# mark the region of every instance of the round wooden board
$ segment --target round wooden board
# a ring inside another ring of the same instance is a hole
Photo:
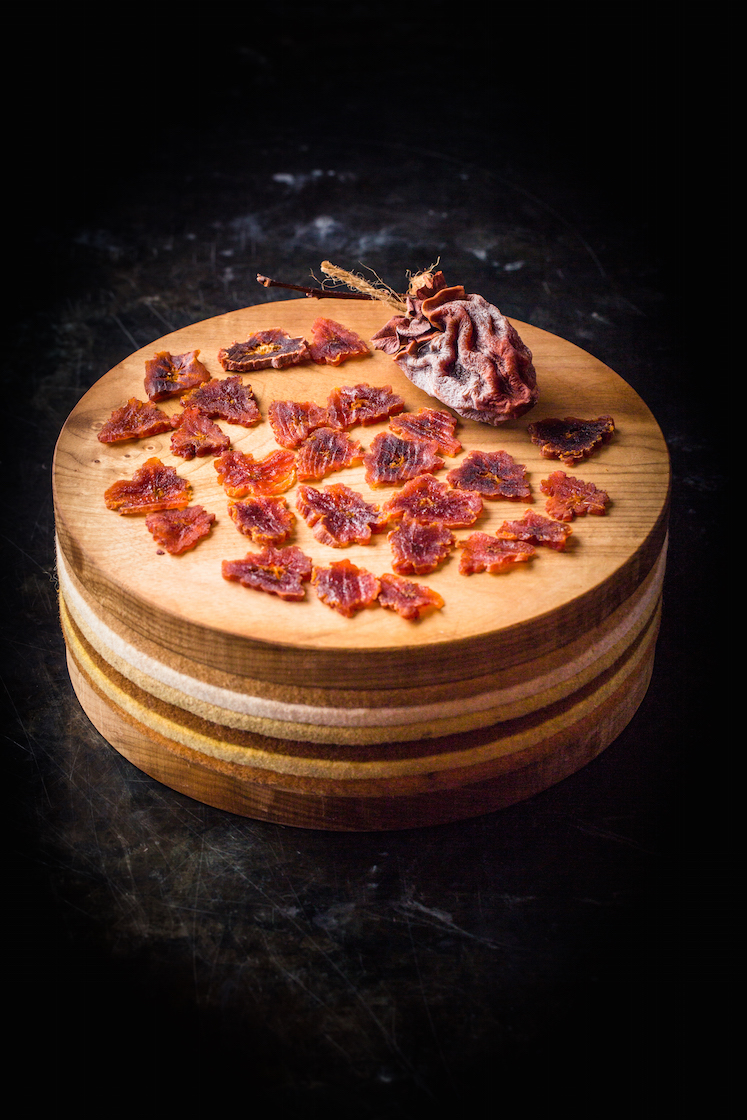
[[[60,548],[72,572],[96,602],[131,633],[213,670],[288,687],[367,689],[427,686],[474,678],[492,664],[517,665],[583,636],[629,598],[661,555],[665,537],[669,481],[668,452],[655,419],[634,391],[608,367],[572,344],[524,323],[514,324],[534,355],[540,390],[540,402],[529,415],[496,428],[460,420],[457,432],[464,450],[436,476],[441,477],[471,449],[504,449],[527,466],[536,509],[545,509],[538,483],[561,464],[542,459],[525,432],[531,420],[549,416],[612,414],[617,430],[611,442],[570,472],[610,492],[608,515],[576,519],[567,551],[539,550],[536,559],[501,575],[460,576],[456,551],[438,571],[420,579],[443,595],[445,607],[413,624],[375,606],[348,620],[322,604],[311,592],[302,603],[288,603],[223,580],[220,561],[242,557],[254,547],[235,530],[210,456],[186,462],[170,453],[170,436],[102,446],[96,435],[113,410],[133,396],[144,399],[144,363],[157,352],[197,350],[213,376],[226,376],[216,358],[219,349],[260,329],[277,327],[309,337],[312,320],[322,313],[343,323],[367,339],[387,321],[387,309],[368,301],[316,301],[302,298],[247,308],[173,332],[135,353],[99,380],[73,410],[58,440],[54,466],[55,513]],[[210,537],[182,556],[161,555],[140,517],[122,517],[105,508],[103,491],[155,455],[192,483],[194,501],[217,515]],[[338,367],[303,365],[243,375],[253,388],[264,420],[251,430],[219,422],[236,448],[260,457],[277,448],[266,414],[272,399],[314,400],[323,404],[333,386],[362,382],[391,385],[411,410],[436,403],[406,379],[391,358],[377,351]],[[299,516],[292,542],[323,566],[344,557],[377,574],[390,570],[391,555],[385,533],[368,545],[338,550],[319,545]],[[391,488],[372,489],[365,484],[363,466],[328,476],[321,485],[342,481],[378,505],[392,494]],[[489,502],[474,529],[491,532],[505,519],[521,515],[526,503]],[[365,448],[386,423],[353,431]],[[168,414],[179,410],[178,399],[161,405]],[[293,509],[295,489],[286,494]]]

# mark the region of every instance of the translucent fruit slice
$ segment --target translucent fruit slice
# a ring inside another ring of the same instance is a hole
[[[251,454],[229,449],[216,459],[214,464],[219,480],[229,497],[235,498],[282,493],[292,486],[296,478],[295,456],[292,452],[284,450],[271,452],[261,460],[256,460]]]
[[[334,562],[328,567],[314,567],[312,581],[319,599],[328,606],[346,617],[352,617],[359,611],[371,605],[376,599],[379,592],[380,583],[377,577],[346,559],[338,562]]]
[[[462,574],[468,575],[484,571],[496,574],[505,571],[517,563],[528,561],[536,554],[535,548],[529,543],[498,538],[485,533],[478,532],[472,534],[458,545],[463,551],[461,556],[459,569]]]
[[[367,343],[354,332],[336,321],[323,317],[319,317],[312,323],[312,338],[309,348],[312,359],[320,364],[338,365],[349,358],[367,356],[370,352]]]
[[[105,444],[140,438],[148,438],[169,431],[172,426],[170,417],[151,402],[143,402],[134,397],[129,399],[125,405],[113,411],[109,419],[102,427],[98,434],[98,440]]]
[[[462,448],[462,443],[454,436],[457,420],[450,412],[423,407],[414,413],[404,412],[391,418],[389,424],[391,430],[403,437],[435,441],[443,454],[454,457]]]
[[[181,510],[177,509],[151,513],[146,518],[145,523],[157,544],[171,554],[179,555],[193,548],[210,533],[216,515],[207,511],[201,506],[192,506]]]
[[[206,367],[198,360],[200,349],[173,356],[168,350],[157,353],[153,359],[145,362],[146,373],[144,381],[145,389],[150,401],[158,401],[178,395],[210,379],[210,374]]]
[[[606,506],[610,500],[608,494],[593,484],[568,475],[561,471],[551,473],[548,479],[540,481],[540,490],[548,496],[546,511],[552,517],[562,521],[570,521],[576,516],[590,514],[603,516],[606,512]]]
[[[362,383],[358,385],[335,387],[329,395],[327,405],[330,426],[346,429],[358,425],[372,425],[404,410],[405,405],[404,400],[392,391],[391,385],[377,386]]]
[[[380,577],[379,604],[386,609],[394,610],[407,620],[416,620],[425,612],[441,609],[445,605],[442,596],[430,588],[395,574],[384,573]]]
[[[124,515],[143,514],[171,509],[182,509],[189,505],[192,494],[190,483],[179,477],[173,467],[166,466],[156,457],[152,457],[136,470],[131,480],[124,480],[116,482],[106,490],[104,497],[107,508],[114,510]]]
[[[299,480],[310,479],[321,479],[329,474],[362,462],[363,458],[363,451],[359,442],[353,439],[347,432],[327,427],[321,427],[308,435],[298,449],[296,462],[297,476]]]
[[[439,521],[450,528],[466,527],[472,525],[482,513],[483,503],[480,495],[473,492],[454,490],[428,473],[410,481],[381,508],[393,519],[406,516],[425,521]]]
[[[305,596],[305,584],[312,576],[312,561],[296,545],[281,549],[269,547],[258,553],[250,553],[242,560],[222,561],[222,572],[223,578],[241,583],[243,586],[275,595],[284,600],[302,600]]]
[[[527,541],[535,545],[543,545],[557,551],[563,551],[572,530],[568,524],[560,521],[553,520],[531,510],[526,510],[522,519],[510,521],[504,521],[496,533],[498,537],[520,541]]]
[[[502,450],[491,452],[474,450],[469,452],[460,466],[448,472],[446,479],[449,484],[457,489],[476,492],[488,499],[502,498],[512,500],[524,500],[531,499],[531,490],[527,480],[525,466],[516,462],[510,454]]]
[[[235,342],[229,347],[221,349],[218,354],[218,360],[226,371],[245,372],[269,367],[280,368],[311,359],[305,338],[293,338],[284,330],[275,328],[253,333],[245,342]]]
[[[206,415],[196,408],[189,407],[172,419],[172,424],[178,425],[171,438],[171,447],[172,453],[187,460],[227,451],[230,446],[230,438]]]
[[[251,386],[243,383],[240,375],[227,378],[213,378],[182,396],[181,403],[185,408],[193,407],[211,419],[220,419],[245,427],[252,427],[262,418]]]
[[[593,419],[584,419],[575,417],[557,418],[549,418],[529,424],[527,430],[532,442],[539,446],[542,457],[559,459],[568,465],[572,465],[586,458],[602,445],[610,441],[615,429],[614,419],[610,416],[606,415]]]
[[[259,545],[272,545],[276,547],[282,544],[291,533],[296,519],[283,497],[256,496],[229,503],[229,514],[239,532],[248,537]]]
[[[352,544],[368,544],[373,533],[383,532],[389,522],[378,506],[366,502],[361,495],[342,484],[332,485],[321,490],[302,484],[298,486],[297,508],[319,542],[332,547],[346,547]]]
[[[397,528],[388,535],[393,557],[392,566],[398,574],[424,574],[434,571],[445,560],[456,545],[456,539],[450,529],[439,522],[424,522],[405,517]]]
[[[444,461],[438,454],[438,444],[433,441],[427,441],[416,439],[407,439],[390,431],[380,433],[375,437],[363,459],[366,469],[366,482],[373,487],[402,484],[421,475],[439,470],[444,466]]]
[[[330,423],[327,409],[313,402],[297,402],[290,400],[276,400],[271,403],[268,412],[268,418],[277,442],[282,448],[295,449],[315,430]]]

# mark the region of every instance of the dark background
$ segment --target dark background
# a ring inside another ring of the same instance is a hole
[[[6,27],[20,75],[9,82],[7,98],[6,309],[3,562],[7,916],[5,961],[19,1055],[43,1056],[50,1087],[91,1101],[102,1073],[118,1095],[162,1103],[217,1101],[240,1085],[245,1107],[273,1108],[278,1116],[409,1117],[477,1107],[484,1088],[497,1107],[520,1089],[523,1115],[538,1116],[561,1102],[583,1115],[651,1116],[706,1084],[714,1115],[728,1108],[729,1033],[721,1030],[735,963],[730,914],[736,876],[734,747],[720,621],[734,609],[725,576],[723,414],[730,397],[731,252],[729,22],[721,5],[685,22],[658,3],[399,8],[386,4],[277,4],[250,9],[219,3],[204,9],[158,4],[105,14],[86,5],[44,19],[15,15]],[[473,821],[410,832],[346,836],[289,829],[231,817],[160,787],[117,756],[91,727],[69,687],[56,611],[50,469],[55,440],[68,413],[89,386],[131,351],[188,322],[286,294],[258,287],[256,271],[301,284],[325,257],[347,268],[371,267],[393,287],[439,257],[446,276],[495,302],[504,313],[564,336],[602,359],[630,382],[655,413],[671,450],[673,477],[672,534],[662,629],[652,687],[630,727],[593,765],[529,802]]]

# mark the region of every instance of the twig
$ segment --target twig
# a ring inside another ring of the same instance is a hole
[[[303,292],[307,297],[319,299],[326,298],[351,299],[370,299],[375,298],[360,292],[342,292],[334,289],[314,288],[280,282],[257,273],[257,281],[266,287],[275,287]]]

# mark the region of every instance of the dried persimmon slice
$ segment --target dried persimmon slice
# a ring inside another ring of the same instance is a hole
[[[320,427],[308,435],[298,448],[296,462],[297,476],[299,480],[312,479],[321,479],[329,474],[360,463],[363,459],[363,451],[359,442],[353,439],[348,432],[328,427]]]
[[[333,320],[320,316],[312,323],[312,338],[309,348],[311,357],[315,363],[337,365],[351,358],[370,355],[370,350],[366,342],[350,329]]]
[[[334,562],[328,567],[314,567],[312,581],[318,597],[323,603],[346,617],[352,617],[359,611],[371,605],[377,598],[381,584],[376,576],[346,559],[338,562]]]
[[[462,448],[462,443],[454,436],[457,420],[452,414],[444,410],[438,410],[422,406],[416,413],[403,412],[391,418],[388,424],[392,431],[407,438],[431,440],[436,442],[440,451],[449,456],[455,456]]]
[[[193,548],[210,533],[215,517],[213,513],[207,512],[202,505],[151,513],[146,517],[145,524],[159,546],[174,555],[179,555]]]
[[[182,509],[189,505],[192,493],[191,486],[188,481],[179,477],[173,467],[164,465],[157,457],[152,457],[136,470],[131,480],[123,480],[116,482],[105,491],[104,499],[107,507],[124,515],[143,514],[171,509]]]
[[[377,386],[362,383],[352,386],[343,386],[334,388],[329,395],[327,405],[330,426],[346,429],[358,425],[372,425],[404,410],[405,404],[404,400],[392,391],[391,385]]]
[[[219,481],[230,498],[243,498],[249,495],[265,495],[282,493],[293,485],[296,476],[295,455],[287,450],[271,452],[261,460],[257,460],[249,453],[245,453],[235,450],[224,451],[214,462]]]
[[[311,359],[306,340],[300,337],[292,338],[284,329],[272,328],[251,334],[245,342],[235,342],[229,347],[221,349],[218,354],[218,360],[226,371],[246,372],[266,368],[281,368]]]
[[[598,488],[592,483],[567,475],[562,471],[554,471],[547,480],[542,480],[540,484],[541,491],[548,496],[546,511],[551,517],[561,521],[570,521],[576,516],[589,514],[604,515],[610,499],[606,492]]]
[[[438,454],[438,446],[437,442],[403,438],[390,430],[378,434],[373,440],[368,451],[362,458],[366,468],[366,482],[373,487],[401,484],[424,474],[434,472],[444,467],[444,461]]]
[[[187,460],[227,451],[230,446],[230,438],[205,414],[195,407],[189,407],[171,420],[176,429],[171,437],[171,447],[172,453]]]
[[[611,439],[616,427],[611,416],[605,415],[594,419],[584,419],[575,417],[557,418],[548,418],[534,422],[528,425],[527,431],[533,443],[540,447],[540,453],[544,458],[558,459],[569,465],[573,465],[592,454],[596,450]]]
[[[461,528],[471,526],[483,512],[483,502],[481,496],[475,492],[455,490],[427,473],[407,482],[402,489],[383,505],[383,511],[393,519],[406,516],[425,521],[439,521],[450,528]]]
[[[385,573],[380,576],[379,604],[386,609],[394,610],[407,620],[416,620],[425,612],[442,609],[444,605],[444,598],[432,589],[395,574]]]
[[[191,390],[181,397],[181,404],[186,408],[193,407],[211,419],[222,419],[228,422],[245,427],[252,427],[262,418],[251,386],[243,383],[239,375],[226,378],[214,378]]]
[[[368,544],[373,533],[383,532],[388,523],[388,517],[382,513],[379,507],[365,501],[362,496],[343,484],[331,485],[321,490],[302,484],[298,488],[296,506],[317,540],[321,543],[333,547],[346,547],[352,544]]]
[[[526,542],[500,538],[481,532],[471,534],[466,540],[459,542],[458,547],[462,549],[459,568],[460,573],[467,575],[485,571],[495,574],[505,571],[517,563],[528,561],[536,554],[535,546]]]
[[[238,531],[260,545],[272,545],[276,547],[282,544],[291,533],[296,519],[283,497],[261,496],[253,496],[245,499],[230,502],[228,508],[229,514]]]
[[[497,536],[507,539],[527,541],[535,545],[543,545],[558,551],[564,550],[572,530],[567,523],[548,518],[531,510],[526,510],[524,515],[521,519],[510,521],[504,521],[497,532]]]
[[[469,452],[459,467],[447,472],[446,481],[453,487],[461,490],[479,492],[484,498],[491,499],[502,498],[512,500],[531,499],[531,490],[526,478],[526,469],[524,465],[517,463],[509,453],[503,450],[492,452],[474,450]]]
[[[399,526],[388,535],[393,557],[392,564],[394,571],[400,574],[425,574],[433,571],[442,564],[456,545],[456,537],[443,523],[418,521],[404,516]]]
[[[295,601],[305,598],[304,583],[308,582],[312,573],[312,561],[296,545],[280,549],[269,547],[258,553],[248,553],[244,559],[233,561],[222,560],[222,574],[225,579],[241,583],[245,587],[266,592],[285,600]]]
[[[171,430],[172,425],[170,417],[150,401],[143,402],[133,397],[123,406],[114,410],[97,435],[99,441],[106,444],[140,438],[148,438]]]
[[[210,374],[206,367],[198,360],[200,349],[173,356],[168,350],[157,353],[154,358],[145,362],[146,375],[144,381],[145,389],[150,401],[158,401],[172,397],[197,386],[210,379]]]
[[[268,418],[278,444],[287,449],[296,449],[313,431],[330,423],[327,409],[311,401],[299,402],[288,400],[274,400],[268,408]]]

